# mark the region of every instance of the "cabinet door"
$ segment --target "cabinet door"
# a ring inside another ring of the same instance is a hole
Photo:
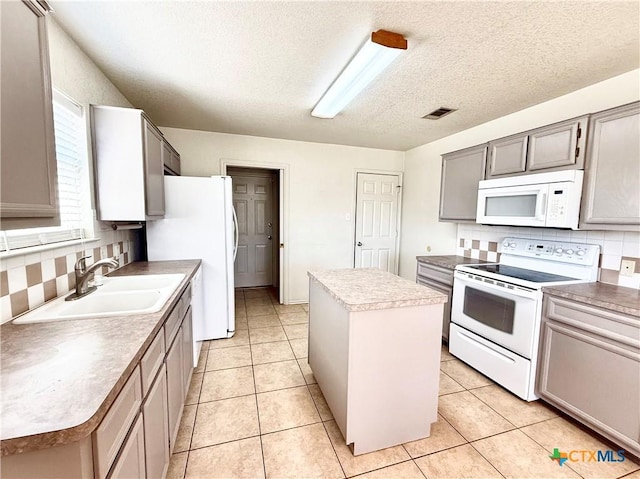
[[[144,153],[145,173],[145,188],[146,210],[147,216],[163,216],[165,211],[164,204],[164,173],[162,153],[163,139],[161,133],[150,123],[145,118],[144,123],[144,135],[145,149]]]
[[[578,118],[544,127],[533,131],[529,133],[529,143],[527,157],[527,171],[532,171],[551,168],[558,169],[565,169],[559,167],[583,168],[585,148],[584,148],[586,128],[588,117]]]
[[[182,174],[181,173],[181,169],[180,156],[177,152],[173,151],[172,154],[172,168],[174,172],[178,175]]]
[[[521,174],[525,171],[528,139],[528,135],[517,135],[493,141],[489,143],[489,155],[487,171],[487,178],[505,175]]]
[[[589,128],[584,192],[581,219],[585,229],[594,229],[594,225],[600,224],[602,229],[609,229],[611,225],[618,225],[619,228],[637,230],[640,220],[640,102],[628,105],[592,115]]]
[[[0,178],[0,215],[3,229],[60,225],[56,197],[56,162],[48,45],[44,12],[36,6],[36,2],[4,1],[0,3],[1,61],[1,138],[0,153],[2,174]]]
[[[168,413],[167,398],[167,384],[166,367],[164,364],[158,374],[147,396],[143,405],[143,413],[145,444],[145,452],[147,477],[152,478],[161,478],[165,476],[170,461],[169,450]]]
[[[172,153],[172,149],[170,145],[164,140],[163,139],[162,146],[162,153],[163,167],[171,169],[173,172]]]
[[[640,395],[640,355],[638,349],[629,348],[608,339],[555,321],[545,320],[543,324],[543,334],[538,379],[539,394],[545,399],[615,441],[620,443],[637,454],[640,450],[640,417],[638,413],[638,399]]]
[[[166,357],[167,385],[168,426],[170,445],[170,451],[173,451],[180,421],[184,400],[183,359],[182,328],[180,328]]]
[[[139,414],[119,455],[108,477],[110,479],[145,479],[146,475],[145,464],[145,458],[143,420],[140,414]]]
[[[448,342],[451,317],[451,305],[453,289],[448,286],[419,277],[417,279],[418,283],[435,290],[443,294],[447,295],[447,301],[443,307],[443,316],[442,337]]]
[[[182,328],[183,354],[183,364],[184,396],[185,398],[189,387],[189,383],[191,379],[193,367],[193,338],[192,315],[192,310],[190,306],[185,316]]]
[[[478,182],[484,178],[487,149],[485,144],[475,147],[443,155],[440,198],[439,220],[444,221],[475,221],[476,217]]]

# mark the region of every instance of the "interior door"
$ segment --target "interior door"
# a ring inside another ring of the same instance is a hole
[[[399,175],[357,173],[356,205],[355,264],[356,268],[376,267],[392,273],[397,273],[397,223],[399,188]]]
[[[233,202],[238,221],[238,246],[235,264],[235,287],[248,287],[267,286],[272,284],[273,252],[273,234],[272,205],[273,197],[271,177],[245,176],[239,176],[233,175]]]

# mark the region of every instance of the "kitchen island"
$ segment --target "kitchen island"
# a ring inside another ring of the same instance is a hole
[[[447,296],[429,288],[374,268],[310,272],[309,321],[309,343],[308,362],[347,444],[353,444],[354,456],[430,436],[430,425],[437,421],[437,410],[443,305],[447,300]]]

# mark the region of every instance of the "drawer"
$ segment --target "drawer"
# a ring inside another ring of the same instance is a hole
[[[157,333],[155,338],[145,353],[140,362],[142,381],[142,392],[143,398],[147,393],[157,372],[163,363],[164,357],[166,350],[164,332],[164,328],[160,328],[162,329]]]
[[[98,479],[104,479],[117,456],[120,449],[126,437],[131,425],[138,415],[142,400],[140,367],[136,367],[128,380],[103,420],[95,431],[93,437],[94,461],[94,470]]]
[[[610,340],[616,341],[631,347],[638,348],[638,340],[640,336],[640,320],[624,314],[549,295],[545,295],[545,302],[544,311],[547,318],[570,325],[576,328],[596,334]]]
[[[181,317],[184,317],[188,309],[191,302],[191,285],[188,285],[180,299]]]
[[[453,271],[448,269],[435,266],[427,265],[423,263],[418,263],[417,272],[418,278],[422,277],[430,279],[448,285],[453,285]]]

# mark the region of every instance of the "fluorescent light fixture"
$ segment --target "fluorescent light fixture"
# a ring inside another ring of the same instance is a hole
[[[380,30],[372,33],[371,37],[349,63],[316,105],[310,115],[320,118],[333,118],[397,57],[407,49],[407,42],[402,35],[384,30]]]

